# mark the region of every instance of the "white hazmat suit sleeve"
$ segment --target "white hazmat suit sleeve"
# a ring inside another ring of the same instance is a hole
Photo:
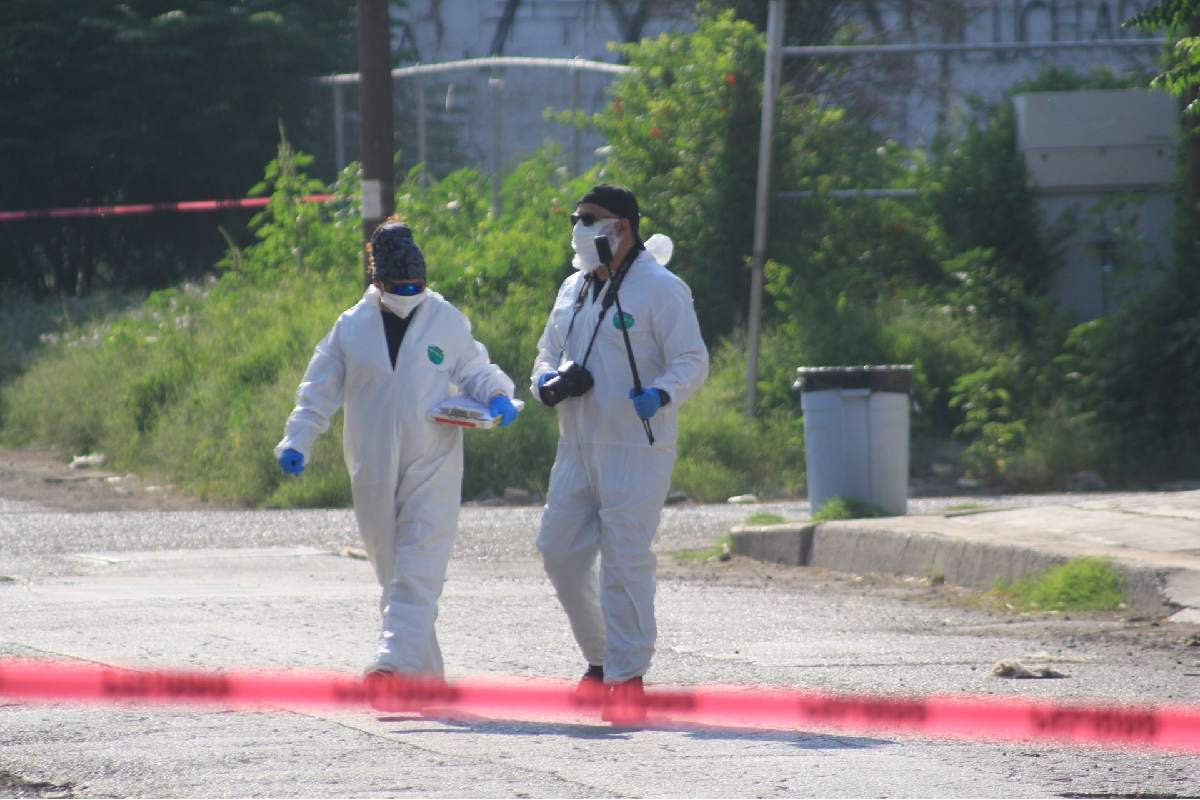
[[[342,405],[344,396],[345,364],[341,351],[339,330],[341,323],[341,319],[316,347],[296,394],[296,405],[286,422],[284,437],[275,448],[274,453],[277,458],[288,448],[293,448],[302,454],[306,464],[310,461],[311,449],[317,437],[329,428],[331,418]]]
[[[671,289],[656,298],[656,312],[655,325],[658,332],[666,366],[664,374],[654,379],[651,385],[668,393],[672,402],[681,404],[690,397],[704,384],[709,370],[709,356],[702,337],[690,289],[683,281],[675,278]]]
[[[471,323],[463,314],[462,321],[465,327],[466,335],[462,341],[453,376],[454,383],[466,394],[486,405],[495,394],[504,394],[510,398],[514,396],[515,387],[513,381],[496,365],[491,362],[486,347],[471,336]]]

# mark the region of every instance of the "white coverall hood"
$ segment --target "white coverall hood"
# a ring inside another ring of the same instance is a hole
[[[457,518],[461,497],[462,431],[430,421],[426,413],[436,403],[455,393],[454,386],[484,404],[497,392],[512,396],[514,383],[490,361],[485,347],[473,339],[469,320],[438,293],[426,289],[427,298],[414,311],[393,367],[388,352],[378,290],[371,286],[356,305],[342,314],[326,337],[317,346],[296,395],[297,401],[275,453],[294,447],[310,462],[314,440],[329,427],[330,419],[339,408],[344,408],[343,451],[350,477],[357,523],[383,592],[381,603],[383,621],[377,660],[402,672],[441,674],[442,660],[434,629],[438,601],[457,528]]]

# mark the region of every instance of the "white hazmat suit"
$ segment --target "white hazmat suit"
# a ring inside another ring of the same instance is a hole
[[[426,290],[428,297],[413,311],[393,369],[380,311],[380,292],[372,285],[356,305],[344,312],[317,347],[297,392],[297,402],[275,451],[277,457],[289,446],[308,459],[315,439],[329,427],[331,415],[344,406],[343,456],[350,475],[355,514],[366,549],[382,589],[381,608],[383,619],[376,662],[400,673],[441,675],[443,663],[434,628],[438,603],[457,529],[463,467],[462,430],[430,421],[427,414],[434,405],[454,393],[452,384],[485,405],[496,393],[512,397],[513,383],[489,358],[485,347],[472,337],[469,320],[438,293]]]
[[[545,568],[567,615],[574,635],[588,664],[603,665],[605,680],[614,683],[643,675],[649,668],[656,637],[654,605],[656,559],[650,550],[675,465],[678,409],[702,384],[708,375],[708,353],[702,338],[689,287],[646,250],[631,263],[618,294],[642,385],[666,391],[671,400],[650,419],[656,441],[652,446],[629,398],[633,377],[615,303],[604,313],[586,366],[595,379],[594,389],[557,404],[560,437],[538,541]],[[570,359],[581,363],[611,286],[610,280],[595,300],[590,290],[570,325],[586,274],[578,271],[563,282],[543,334],[532,373],[531,389],[537,397],[539,378]]]

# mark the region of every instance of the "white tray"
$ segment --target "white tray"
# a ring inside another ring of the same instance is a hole
[[[485,405],[466,395],[458,395],[443,400],[430,409],[429,418],[435,422],[462,428],[477,429],[489,429],[498,427],[503,417],[493,416]],[[523,401],[514,400],[513,404],[520,412],[524,407]]]

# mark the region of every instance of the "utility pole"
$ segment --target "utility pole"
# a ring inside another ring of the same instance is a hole
[[[388,0],[357,0],[358,65],[359,69],[360,153],[362,169],[363,263],[364,286],[370,281],[369,268],[365,246],[375,228],[385,219],[394,213],[395,192],[393,158],[394,149],[393,126],[393,105],[390,50],[390,21]]]
[[[752,260],[750,301],[748,325],[747,388],[744,414],[748,418],[752,417],[755,410],[762,309],[763,275],[766,257],[767,226],[769,211],[769,188],[775,108],[780,82],[784,21],[784,10],[782,0],[770,0],[768,19],[761,120]]]
[[[1187,145],[1187,193],[1191,205],[1189,217],[1192,225],[1192,245],[1200,250],[1200,86],[1194,86],[1183,93],[1184,109],[1194,104],[1197,112],[1183,114],[1183,127]],[[1200,14],[1190,19],[1188,25],[1188,37],[1200,37]]]

